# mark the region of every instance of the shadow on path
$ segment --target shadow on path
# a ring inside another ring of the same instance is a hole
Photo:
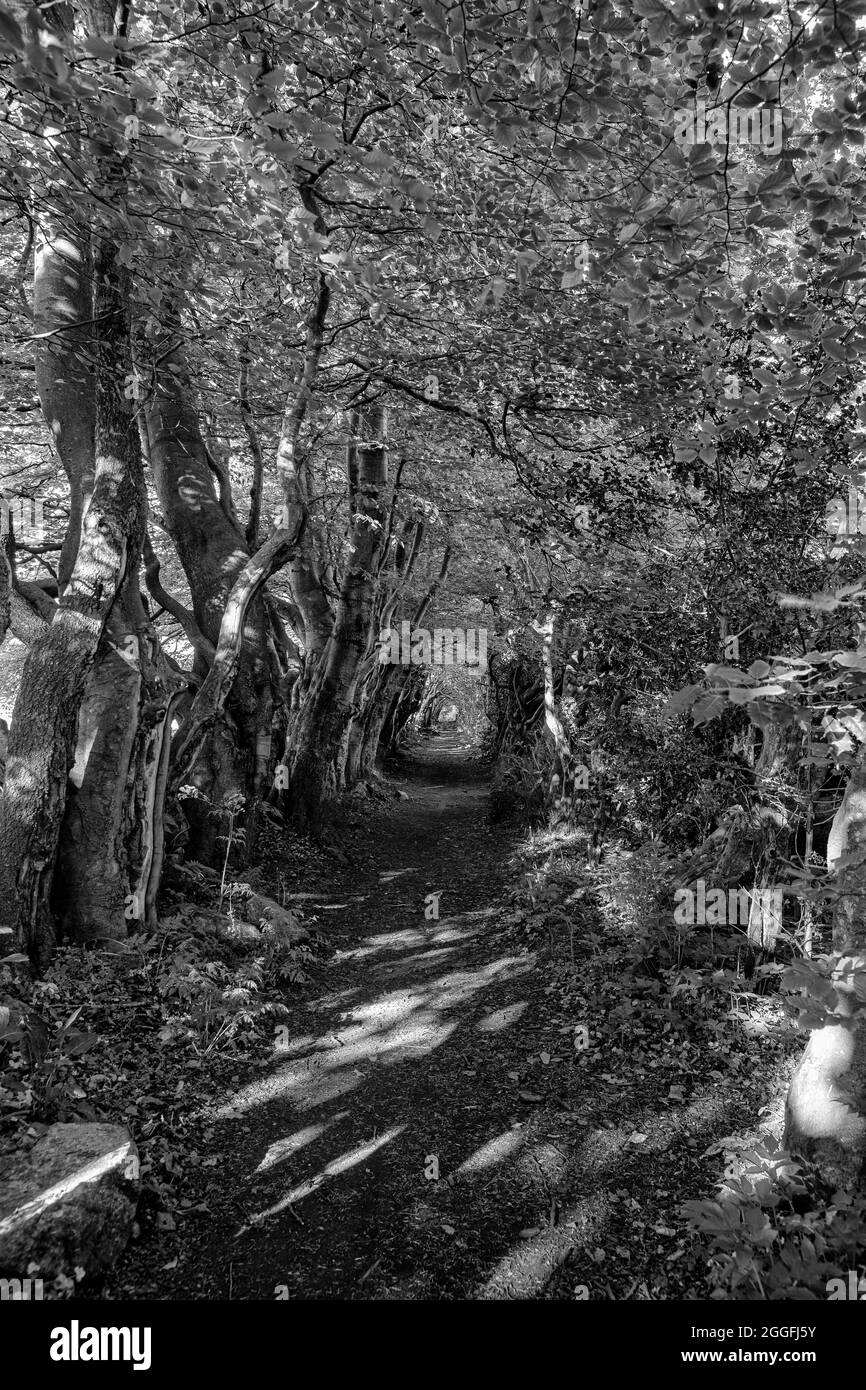
[[[730,1095],[710,1092],[672,1114],[666,1091],[689,1065],[671,1056],[671,1075],[636,1070],[635,1085],[605,1075],[605,1053],[580,1059],[574,1050],[575,1009],[559,1011],[549,973],[502,928],[509,840],[486,824],[486,782],[457,735],[447,733],[416,750],[405,769],[407,798],[372,811],[360,868],[340,867],[329,892],[308,903],[336,950],[326,966],[328,990],[298,1006],[267,1067],[211,1110],[208,1210],[188,1213],[167,1253],[178,1255],[149,1287],[160,1298],[315,1298],[571,1298],[576,1280],[591,1288],[591,1297],[627,1297],[635,1232],[648,1233],[649,1265],[642,1272],[656,1290],[667,1288],[671,1243],[661,1244],[641,1203],[701,1192],[705,1177],[694,1169],[694,1147],[734,1121]],[[595,1263],[606,1238],[627,1265],[615,1291]],[[142,1288],[142,1267],[155,1259],[139,1246],[119,1274]],[[680,1178],[670,1177],[672,1143],[681,1147]],[[430,915],[431,894],[438,894],[439,920]],[[641,1152],[633,1148],[634,1129],[641,1129]]]

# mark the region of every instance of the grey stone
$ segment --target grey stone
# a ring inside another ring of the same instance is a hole
[[[31,1263],[38,1266],[38,1274],[51,1277],[61,1273],[71,1277],[77,1266],[89,1277],[105,1272],[120,1255],[131,1234],[140,1188],[138,1150],[127,1129],[106,1123],[53,1124],[27,1154],[16,1155],[0,1163],[0,1273],[24,1278]]]

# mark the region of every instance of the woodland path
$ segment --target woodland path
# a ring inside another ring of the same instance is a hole
[[[684,1127],[661,1099],[681,1071],[653,1075],[633,1093],[616,1092],[594,1075],[602,1060],[576,1057],[572,1038],[575,1009],[550,989],[551,976],[504,926],[510,840],[486,822],[486,783],[455,735],[442,734],[422,748],[406,768],[408,797],[372,812],[352,867],[340,866],[329,890],[304,903],[336,949],[324,968],[325,984],[299,1003],[271,1061],[211,1108],[203,1148],[210,1166],[188,1193],[208,1208],[186,1214],[177,1232],[132,1245],[123,1260],[112,1295],[175,1298],[294,1299],[573,1298],[575,1284],[590,1285],[593,1297],[641,1296],[633,1265],[614,1278],[597,1266],[598,1247],[619,1245],[625,1257],[637,1216],[662,1223],[676,1198],[700,1192],[709,1179],[694,1168],[697,1153],[732,1116],[729,1095],[698,1098]],[[640,1286],[665,1287],[670,1241],[654,1246]],[[424,920],[424,895],[441,892],[439,921]],[[641,1126],[649,1137],[641,1153],[628,1148],[628,1135]],[[656,1211],[628,1206],[635,1194]],[[681,1176],[664,1183],[673,1165]],[[681,1151],[672,1165],[671,1142]]]

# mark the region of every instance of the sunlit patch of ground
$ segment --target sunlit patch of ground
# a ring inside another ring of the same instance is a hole
[[[522,936],[507,898],[506,845],[485,825],[481,783],[444,781],[431,754],[422,778],[411,785],[412,798],[364,817],[357,867],[344,866],[316,899],[349,906],[327,915],[334,946],[321,988],[308,990],[265,1067],[237,1078],[234,1095],[220,1094],[204,1113],[217,1166],[207,1169],[206,1210],[186,1216],[182,1243],[163,1235],[152,1281],[137,1288],[171,1296],[269,1298],[278,1284],[293,1298],[436,1299],[611,1299],[701,1296],[701,1259],[676,1212],[683,1198],[712,1195],[725,1163],[724,1145],[774,1090],[771,1007],[753,1000],[725,1021],[722,1000],[716,1034],[702,1035],[686,1018],[679,1033],[671,1030],[670,1002],[640,991],[622,967],[632,908],[592,892],[573,909],[575,960],[570,959],[568,934]],[[424,918],[425,894],[442,888],[442,920]],[[576,1025],[586,1026],[589,1051],[575,1047]],[[759,1048],[763,1067],[748,1075]]]
[[[457,1013],[480,991],[513,972],[526,970],[525,958],[505,955],[475,969],[456,971],[429,982],[385,993],[340,1014],[338,1029],[311,1039],[289,1041],[284,1051],[292,1053],[292,1061],[278,1062],[273,1072],[246,1085],[228,1102],[212,1111],[215,1119],[236,1118],[278,1098],[285,1098],[296,1110],[311,1110],[355,1088],[366,1064],[381,1063],[386,1065],[426,1056],[442,1045],[455,1031],[459,1020],[448,1017]]]

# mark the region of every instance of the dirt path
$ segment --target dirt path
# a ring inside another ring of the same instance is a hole
[[[589,1288],[591,1297],[667,1297],[677,1258],[665,1214],[685,1195],[704,1195],[712,1176],[696,1168],[696,1154],[734,1119],[736,1087],[714,1083],[676,1115],[666,1097],[671,1083],[694,1072],[682,1055],[635,1069],[634,1084],[604,1072],[616,1059],[576,1053],[573,1034],[584,1003],[555,990],[552,973],[503,929],[509,840],[486,825],[486,785],[453,736],[443,735],[416,756],[404,799],[371,813],[368,838],[362,831],[357,866],[342,866],[329,891],[309,904],[336,950],[326,967],[326,991],[300,1003],[269,1064],[214,1108],[204,1131],[205,1165],[187,1198],[206,1210],[189,1210],[176,1229],[129,1248],[111,1297],[149,1294],[169,1298],[573,1298],[575,1286]],[[425,919],[425,897],[439,892],[439,921]],[[636,1268],[638,1230],[645,1258]],[[640,1151],[630,1138],[640,1128]]]

